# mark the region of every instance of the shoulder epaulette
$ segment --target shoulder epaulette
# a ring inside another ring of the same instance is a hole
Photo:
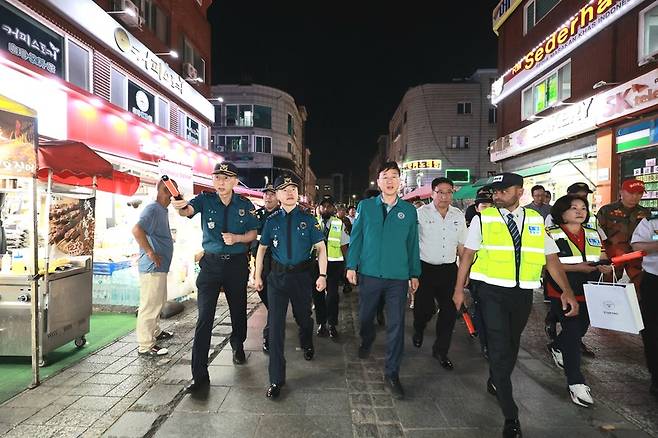
[[[247,198],[242,195],[238,195],[239,199],[243,201],[249,201],[248,198]]]

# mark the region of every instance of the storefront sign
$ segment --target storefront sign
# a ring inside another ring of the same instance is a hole
[[[190,117],[186,117],[186,123],[185,136],[186,140],[194,144],[199,144],[199,123]]]
[[[166,175],[176,181],[179,191],[184,195],[190,196],[194,193],[193,188],[193,174],[192,167],[172,162],[167,160],[161,159],[158,164],[160,175]]]
[[[561,26],[530,51],[492,85],[491,96],[492,103],[498,103],[561,59],[639,4],[642,0],[595,0],[589,2]]]
[[[16,104],[0,95],[0,176],[32,177],[36,171],[36,153],[35,138],[36,118],[25,115],[23,110],[20,109],[21,114],[17,113],[13,108]]]
[[[596,125],[596,99],[591,97],[552,114],[522,129],[500,138],[491,144],[491,161],[495,162],[506,158],[524,153],[561,140],[570,137],[595,129]]]
[[[155,100],[153,95],[136,84],[129,80],[128,83],[128,109],[134,114],[150,122],[154,123],[155,109]]]
[[[0,48],[54,75],[64,78],[64,38],[40,24],[19,10],[8,4],[4,1],[0,0]]]
[[[507,19],[522,2],[522,0],[501,0],[495,8],[494,8],[492,16],[492,25],[494,33],[498,34],[498,30]]]
[[[429,169],[433,169],[440,170],[442,167],[442,161],[437,159],[432,160],[417,160],[405,162],[402,167],[402,170],[412,170]]]
[[[601,123],[619,118],[630,114],[653,106],[658,104],[658,68],[650,72],[601,94],[604,107],[602,110],[599,122]]]

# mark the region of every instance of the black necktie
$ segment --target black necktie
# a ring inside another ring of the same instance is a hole
[[[292,261],[292,226],[291,213],[286,214],[287,228],[286,238],[287,250],[288,260]]]
[[[507,216],[507,225],[511,235],[513,241],[515,253],[515,258],[517,269],[520,265],[521,251],[521,237],[517,226],[514,220],[514,215],[510,212]]]

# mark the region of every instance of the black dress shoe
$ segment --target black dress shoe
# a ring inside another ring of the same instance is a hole
[[[263,339],[262,351],[266,354],[269,354],[269,343],[267,339]]]
[[[316,333],[318,337],[326,337],[330,334],[329,333],[325,324],[321,324],[318,328]]]
[[[370,349],[365,347],[364,345],[360,345],[358,351],[358,357],[361,359],[368,359],[368,358],[370,354]]]
[[[279,397],[281,389],[281,385],[273,384],[271,384],[268,388],[266,392],[266,397],[273,400]]]
[[[404,398],[404,391],[398,377],[396,376],[385,376],[385,384],[389,389],[393,397],[394,398],[400,400]]]
[[[184,388],[184,392],[192,394],[198,394],[203,392],[209,390],[210,384],[209,380],[204,380],[200,381],[195,381]]]
[[[419,331],[414,331],[414,333],[412,336],[412,341],[413,345],[417,348],[421,348],[423,341],[423,333]]]
[[[331,325],[330,324],[328,331],[329,337],[333,339],[337,338],[339,334],[335,326]]]
[[[304,351],[303,355],[305,360],[309,361],[313,359],[314,355],[314,348],[312,347],[307,348],[303,349]]]
[[[241,365],[245,363],[246,363],[246,357],[243,348],[240,348],[233,351],[233,363],[237,365]]]
[[[454,365],[453,364],[449,359],[448,357],[443,357],[439,359],[441,367],[442,367],[447,370],[452,370],[454,369]]]
[[[513,420],[505,420],[505,423],[502,436],[505,438],[522,438],[522,433],[521,428],[518,418]]]
[[[595,358],[596,354],[588,347],[581,341],[580,345],[582,357],[583,356],[590,358]]]
[[[495,396],[497,395],[497,390],[490,377],[487,381],[487,392]]]

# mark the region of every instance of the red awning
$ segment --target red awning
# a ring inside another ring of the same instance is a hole
[[[112,164],[103,158],[83,143],[72,141],[46,141],[39,144],[38,158],[39,166],[37,174],[39,179],[44,181],[48,179],[49,170],[53,171],[53,181],[67,185],[91,187],[93,183],[93,177],[96,177],[98,190],[130,196],[137,191],[140,181],[138,177],[114,170]]]
[[[421,186],[406,194],[401,198],[404,200],[409,200],[417,198],[422,199],[426,199],[431,197],[432,190],[430,184],[425,186]]]
[[[243,196],[261,199],[263,198],[263,194],[260,190],[249,189],[239,185],[234,186],[234,192]],[[212,187],[209,187],[205,185],[194,183],[193,187],[195,196],[203,191],[212,191],[216,190]]]

